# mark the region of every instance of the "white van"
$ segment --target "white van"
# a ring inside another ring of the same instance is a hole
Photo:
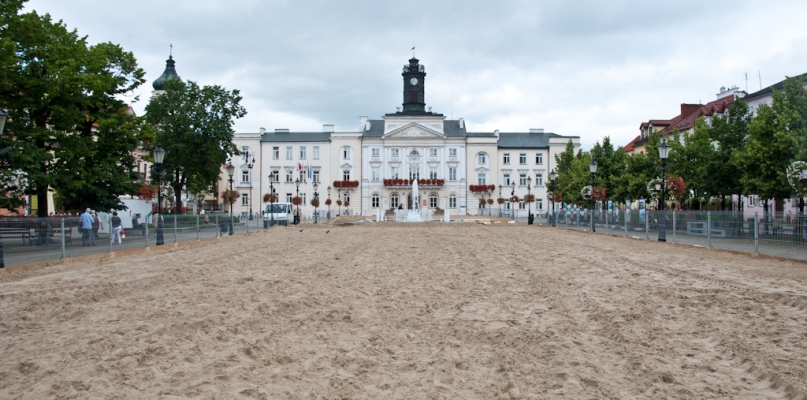
[[[287,226],[293,223],[293,205],[290,203],[271,203],[266,206],[264,213],[264,228],[275,225],[280,225]]]

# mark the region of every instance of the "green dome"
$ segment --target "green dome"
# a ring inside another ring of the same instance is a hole
[[[164,90],[165,85],[167,80],[177,78],[175,79],[180,79],[175,69],[175,62],[170,55],[169,58],[166,62],[166,67],[162,75],[153,82],[153,88],[156,90]]]

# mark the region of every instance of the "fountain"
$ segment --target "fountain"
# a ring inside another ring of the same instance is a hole
[[[422,210],[420,207],[420,197],[419,195],[417,179],[413,179],[412,184],[412,208],[408,210],[401,210],[403,209],[396,210],[396,221],[401,222],[419,222],[430,221],[432,217],[432,211],[428,209]]]

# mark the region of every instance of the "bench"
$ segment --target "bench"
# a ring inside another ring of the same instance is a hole
[[[30,229],[0,229],[0,238],[15,237],[21,237],[24,246],[27,240],[30,245],[34,236],[33,236]]]
[[[687,221],[687,234],[707,236],[707,235],[711,234],[712,237],[726,237],[726,229],[717,229],[711,228],[707,233],[707,227],[706,229],[707,222],[703,221]]]

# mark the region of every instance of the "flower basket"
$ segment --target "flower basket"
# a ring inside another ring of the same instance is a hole
[[[349,207],[350,203],[349,201],[345,201],[344,204],[345,207]]]
[[[562,201],[563,197],[562,193],[558,190],[554,190],[552,193],[551,198],[554,202],[558,203]]]
[[[535,200],[535,195],[533,194],[527,194],[529,195],[525,195],[524,200],[525,202],[530,203],[534,202]]]
[[[147,200],[152,199],[156,196],[157,192],[157,188],[155,186],[151,185],[147,185],[143,184],[138,190],[138,195],[143,199]]]
[[[489,198],[488,200],[487,198],[487,203],[488,205],[492,205],[494,202],[495,201],[491,198]]]
[[[222,190],[221,197],[223,200],[227,200],[231,205],[235,202],[239,195],[239,193],[235,191],[232,191],[228,189],[223,191]]]
[[[292,204],[297,205],[303,204],[302,203],[302,198],[298,196],[296,196],[292,198]]]
[[[607,197],[606,194],[606,188],[602,187],[595,187],[591,189],[590,197],[595,200],[603,200]]]
[[[359,181],[338,181],[338,180],[333,182],[333,186],[339,188],[345,188],[358,187],[359,185]]]
[[[267,193],[263,195],[263,201],[264,203],[269,202],[277,202],[277,195],[275,194]]]
[[[337,200],[336,202],[338,206],[341,206],[343,203],[343,201],[341,200]]]
[[[310,201],[311,205],[315,207],[319,207],[320,204],[319,199],[315,198]]]
[[[326,206],[330,206],[332,203],[332,201],[329,197],[327,200],[326,198],[325,204]]]
[[[499,198],[496,200],[499,205],[501,205],[505,203],[507,201],[503,198]]]
[[[510,199],[510,202],[513,203],[517,203],[521,200],[520,199],[517,195],[513,195]]]

